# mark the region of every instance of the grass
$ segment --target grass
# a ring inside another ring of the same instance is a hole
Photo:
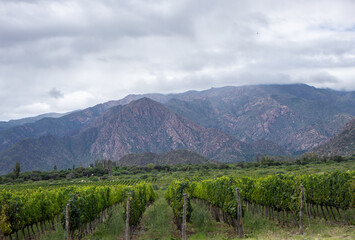
[[[158,239],[171,239],[178,238],[180,233],[176,228],[173,222],[173,215],[172,210],[164,198],[164,193],[160,190],[159,195],[160,197],[149,207],[148,207],[143,215],[140,225],[137,230],[134,234],[133,239],[149,239],[153,240]]]
[[[245,212],[243,219],[243,227],[245,235],[244,239],[324,239],[355,239],[355,225],[345,225],[339,222],[328,222],[323,219],[305,219],[304,226],[304,234],[300,236],[298,227],[291,223],[285,224],[280,224],[276,221],[267,220],[260,216],[254,215],[250,212]],[[237,236],[237,232],[230,226],[211,220],[211,216],[207,208],[204,206],[193,204],[194,211],[196,215],[198,214],[199,216],[192,217],[192,223],[187,226],[191,234],[188,239],[195,240],[205,239],[208,240],[226,240],[239,239]],[[203,226],[204,221],[209,226],[205,228]]]
[[[192,206],[193,210],[191,216],[191,221],[194,228],[199,232],[205,234],[207,233],[215,230],[215,226],[213,222],[213,220],[210,213],[205,207],[195,203],[192,203]]]
[[[122,216],[123,210],[122,206],[115,206],[109,213],[108,219],[103,223],[98,225],[94,234],[85,236],[83,239],[98,240],[117,240],[118,236],[123,235],[125,226]],[[42,235],[39,239],[42,240],[61,240],[65,239],[65,232],[60,223],[55,231],[50,231]]]
[[[342,223],[332,222],[327,222],[323,219],[305,219],[304,224],[304,234],[300,236],[298,227],[291,223],[287,224],[280,224],[276,221],[267,220],[259,216],[252,215],[250,212],[247,212],[243,218],[243,225],[247,240],[248,239],[355,239],[355,230],[354,226],[350,225],[343,225]]]
[[[208,209],[204,206],[200,205],[196,203],[192,203],[193,209],[191,219],[191,223],[188,223],[188,228],[187,232],[189,236],[188,239],[195,240],[209,239],[212,240],[216,239],[217,240],[221,240],[228,239],[235,234],[233,228],[228,225],[217,222],[213,219]]]
[[[86,237],[83,239],[98,240],[114,240],[118,238],[118,236],[122,236],[124,235],[125,227],[125,223],[122,216],[123,216],[123,212],[124,210],[122,206],[117,206],[113,208],[113,210],[109,212],[109,216],[107,220],[102,224],[98,225],[98,226],[94,234]]]
[[[46,232],[45,234],[41,235],[39,239],[42,240],[60,240],[65,239],[65,232],[61,224],[59,224],[56,229],[55,231]]]

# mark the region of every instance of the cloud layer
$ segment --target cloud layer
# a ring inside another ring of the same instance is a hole
[[[49,112],[65,112],[86,107],[109,100],[121,98],[131,93],[163,92],[177,92],[193,89],[198,90],[227,85],[242,85],[264,83],[288,83],[301,82],[320,87],[328,87],[338,89],[355,90],[355,2],[351,0],[288,1],[280,0],[196,0],[192,1],[102,0],[57,0],[18,1],[3,0],[0,7],[0,120],[6,120]]]

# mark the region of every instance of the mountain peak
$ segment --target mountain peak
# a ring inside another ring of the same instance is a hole
[[[146,106],[158,104],[161,105],[161,104],[147,97],[143,97],[139,99],[131,102],[129,105],[136,105],[141,106],[148,105]]]
[[[149,120],[159,119],[163,116],[174,114],[171,110],[168,109],[163,105],[147,97],[143,97],[128,104],[124,106],[123,105],[122,111],[118,114],[122,114],[126,116],[130,116],[131,117],[137,121],[140,121],[145,118],[149,118]]]
[[[220,159],[226,161],[231,161],[239,158],[245,160],[245,155],[240,153],[240,149],[245,147],[240,142],[220,130],[214,130],[206,128],[182,117],[167,108],[163,105],[155,101],[145,97],[124,106],[107,112],[95,126],[98,131],[98,136],[91,148],[91,153],[95,155],[114,160],[118,160],[124,155],[131,153],[141,153],[148,152],[161,153],[173,150],[182,149],[189,149],[212,159]]]

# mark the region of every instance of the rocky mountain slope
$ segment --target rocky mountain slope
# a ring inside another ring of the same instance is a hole
[[[245,142],[252,142],[260,140],[267,140],[278,144],[290,152],[295,154],[305,152],[324,143],[339,132],[343,126],[355,116],[355,92],[346,92],[327,89],[320,89],[303,84],[293,84],[289,85],[263,85],[214,88],[203,91],[189,91],[184,93],[163,95],[162,94],[130,95],[120,101],[126,103],[147,96],[152,99],[162,103],[168,108],[182,116],[208,128],[215,128],[220,129]]]
[[[337,135],[333,138],[330,139],[327,143],[316,148],[311,151],[315,152],[320,155],[325,155],[330,156],[334,155],[347,156],[354,155],[355,153],[355,119],[353,119],[353,120],[346,124],[342,131]]]
[[[71,167],[72,164],[87,164],[97,158],[110,159],[116,161],[127,154],[151,152],[162,153],[179,149],[189,149],[206,157],[223,162],[246,161],[254,159],[253,145],[239,141],[233,137],[220,130],[206,128],[176,114],[159,103],[147,98],[143,98],[123,106],[112,107],[91,124],[85,127],[76,135],[63,137],[49,136],[43,136],[39,138],[22,140],[0,153],[0,164],[1,174],[12,169],[12,163],[19,161],[24,170],[42,169],[49,170],[56,164],[58,168]]]
[[[183,116],[192,120],[204,126],[221,129],[241,140],[248,142],[260,140],[267,140],[278,144],[290,151],[294,153],[305,151],[325,142],[337,133],[346,122],[350,121],[355,114],[355,95],[353,92],[349,93],[343,93],[330,90],[317,89],[306,85],[273,85],[269,86],[251,86],[238,88],[234,87],[228,87],[220,89],[213,89],[208,91],[198,98],[191,100],[179,100],[173,99],[167,102],[166,106]]]
[[[104,104],[100,104],[86,109],[74,112],[58,118],[46,117],[32,123],[27,123],[9,128],[0,131],[0,151],[7,148],[13,144],[24,139],[31,138],[36,138],[47,135],[52,135],[60,137],[67,136],[72,136],[78,133],[82,128],[91,124],[108,109],[111,107],[116,106],[115,102],[109,102]],[[26,121],[26,119],[22,119],[24,120],[19,121]]]
[[[221,161],[227,161],[246,160],[247,156],[251,154],[249,145],[240,141],[220,130],[206,128],[178,115],[160,104],[148,98],[143,98],[130,103],[121,108],[115,107],[106,112],[95,124],[98,132],[98,136],[91,148],[91,153],[101,155],[105,158],[118,159],[124,155],[130,153],[141,153],[148,152],[163,153],[171,150],[180,149],[189,149],[204,156]]]

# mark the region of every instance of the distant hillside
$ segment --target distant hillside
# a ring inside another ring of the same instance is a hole
[[[290,155],[290,152],[286,150],[279,145],[270,141],[264,140],[261,140],[257,141],[250,143],[252,147],[252,151],[254,155],[260,155],[265,154],[271,156],[283,156]]]
[[[347,156],[355,154],[355,119],[353,119],[353,120],[346,124],[342,131],[337,135],[333,138],[329,140],[326,144],[320,146],[312,150],[312,151],[317,153],[320,155],[325,155],[330,156],[334,155]]]
[[[166,165],[189,164],[202,164],[212,162],[212,161],[194,152],[187,150],[176,150],[165,153],[159,154],[152,153],[132,154],[124,155],[118,162],[119,166],[133,165],[140,166],[144,166],[151,163],[155,165]]]
[[[83,110],[73,112],[67,115],[57,118],[50,118],[46,117],[32,123],[27,123],[23,125],[20,125],[6,129],[0,132],[0,151],[9,147],[13,144],[18,142],[24,139],[31,138],[36,138],[47,135],[53,135],[59,137],[68,136],[72,136],[80,132],[82,128],[91,124],[108,109],[116,105],[113,103],[108,103],[104,104],[100,104]]]
[[[206,128],[176,114],[159,103],[147,98],[143,98],[123,106],[112,107],[92,123],[82,128],[80,132],[71,136],[57,137],[53,135],[48,135],[33,139],[25,139],[0,152],[0,173],[6,173],[12,169],[17,160],[26,171],[38,169],[49,170],[55,165],[59,168],[66,168],[73,164],[86,166],[98,158],[110,159],[116,161],[127,154],[148,152],[161,153],[181,149],[189,149],[211,159],[223,162],[250,161],[254,158],[252,145],[240,141],[220,130]]]
[[[8,172],[14,167],[16,162],[19,162],[21,165],[21,171],[44,170],[53,170],[54,164],[60,169],[66,168],[70,168],[73,163],[72,159],[75,157],[67,147],[65,141],[54,136],[48,135],[47,136],[43,136],[37,139],[26,139],[19,142],[4,151],[0,153],[0,173],[3,174]]]
[[[118,160],[127,154],[139,154],[147,152],[161,153],[181,149],[188,149],[210,159],[222,162],[251,161],[259,154],[274,155],[286,155],[306,152],[326,142],[337,134],[345,124],[355,117],[355,92],[336,91],[328,89],[320,89],[302,84],[293,84],[289,85],[264,85],[214,88],[203,91],[192,91],[176,94],[160,94],[130,95],[120,100],[111,101],[82,110],[76,111],[58,118],[50,118],[46,117],[32,123],[28,123],[0,130],[0,174],[10,171],[18,160],[25,170],[50,170],[55,163],[58,168],[66,168],[73,164],[86,166],[98,158]]]
[[[15,120],[6,121],[0,121],[0,131],[3,130],[13,127],[26,124],[29,123],[33,123],[40,120],[44,118],[58,118],[66,115],[70,113],[45,113],[47,114],[42,114],[37,116],[19,119]]]

